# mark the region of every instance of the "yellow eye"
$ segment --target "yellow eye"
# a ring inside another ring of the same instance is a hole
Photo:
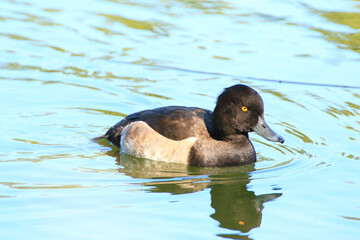
[[[242,110],[245,112],[249,110],[248,109],[246,106],[242,106]]]

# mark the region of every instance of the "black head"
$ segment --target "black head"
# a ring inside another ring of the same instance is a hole
[[[269,140],[273,141],[284,142],[283,138],[271,130],[264,120],[264,104],[260,95],[253,89],[245,85],[239,84],[225,89],[218,98],[216,106],[214,110],[213,117],[214,126],[220,138],[225,139],[233,135],[242,134],[247,135],[247,133],[255,130],[257,133]]]

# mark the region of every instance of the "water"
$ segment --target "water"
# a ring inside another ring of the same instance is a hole
[[[38,1],[2,0],[0,4],[0,130],[0,239],[244,239],[358,239],[360,232],[360,131],[359,32],[360,6],[358,2],[346,0],[320,1],[303,0],[295,1],[170,1],[122,1],[118,0]],[[257,89],[264,99],[267,123],[287,140],[284,145],[271,143],[252,133],[251,138],[257,151],[258,162],[250,166],[208,169],[149,161],[119,154],[117,149],[104,142],[92,142],[92,138],[100,135],[123,117],[135,111],[167,105],[195,106],[213,109],[216,98],[223,88],[242,82]]]

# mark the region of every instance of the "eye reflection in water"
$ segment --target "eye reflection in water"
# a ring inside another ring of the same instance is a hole
[[[219,222],[219,226],[226,229],[239,231],[242,233],[247,233],[252,229],[261,226],[263,203],[271,201],[281,196],[281,193],[276,193],[260,195],[256,195],[253,191],[249,191],[247,187],[250,181],[248,172],[254,171],[254,164],[240,167],[212,168],[191,167],[186,165],[162,162],[136,158],[126,154],[116,154],[117,162],[121,167],[119,171],[134,178],[151,179],[151,181],[140,183],[145,186],[152,186],[148,191],[176,194],[194,193],[210,187],[211,205],[215,212],[209,216]],[[234,235],[221,234],[220,236],[228,238],[234,238]]]

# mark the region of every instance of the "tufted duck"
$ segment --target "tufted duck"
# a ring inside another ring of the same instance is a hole
[[[173,106],[163,107],[137,112],[129,115],[109,129],[104,136],[114,144],[121,147],[121,151],[138,157],[162,161],[183,163],[196,166],[222,166],[239,165],[256,162],[256,154],[253,146],[248,136],[248,132],[254,131],[266,139],[271,141],[283,143],[284,139],[270,128],[264,120],[264,106],[262,98],[255,90],[245,85],[239,84],[225,89],[218,98],[214,111],[193,107]]]

